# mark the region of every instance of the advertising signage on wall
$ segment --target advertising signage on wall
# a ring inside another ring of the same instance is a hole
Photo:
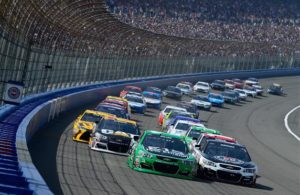
[[[5,85],[4,93],[3,95],[3,99],[4,103],[8,104],[12,104],[16,105],[20,104],[23,95],[24,85],[22,82],[12,81],[8,81]]]

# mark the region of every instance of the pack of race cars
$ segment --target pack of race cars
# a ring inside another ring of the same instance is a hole
[[[136,86],[126,86],[120,93],[120,97],[112,96],[108,96],[101,102],[97,106],[94,110],[86,110],[76,119],[73,129],[73,140],[79,142],[88,143],[90,149],[92,150],[128,156],[128,164],[133,170],[179,178],[192,179],[196,177],[205,178],[211,178],[216,180],[255,186],[257,175],[257,166],[252,161],[245,146],[241,145],[238,141],[233,138],[222,135],[221,131],[205,127],[199,118],[199,109],[209,110],[214,106],[221,107],[226,103],[234,104],[240,101],[246,100],[248,96],[253,97],[263,94],[263,88],[259,85],[259,81],[253,77],[243,81],[239,79],[225,80],[216,80],[210,84],[206,82],[200,81],[194,85],[188,82],[181,82],[174,86],[169,86],[163,91],[156,87],[148,87],[143,90]],[[145,130],[142,134],[137,122],[131,119],[132,113],[139,113],[144,114],[148,108],[161,109],[162,103],[164,97],[179,99],[184,95],[192,96],[191,102],[180,102],[176,105],[168,105],[161,110],[158,117],[158,123],[161,127],[161,131]],[[269,87],[268,92],[280,95],[284,92],[279,84],[274,84]],[[212,89],[222,90],[221,93],[212,92]],[[197,94],[200,91],[201,95]]]

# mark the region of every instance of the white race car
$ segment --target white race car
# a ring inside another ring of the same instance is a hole
[[[234,89],[235,92],[236,90],[239,94],[239,99],[242,100],[246,100],[248,95],[247,94],[243,89],[236,89],[238,88]]]
[[[181,136],[185,136],[190,127],[193,126],[204,127],[204,125],[199,122],[190,121],[186,120],[179,120],[173,125],[169,126],[167,133],[169,133],[175,135]]]
[[[207,96],[199,96],[201,95],[193,97],[193,100],[192,98],[191,103],[198,107],[198,108],[202,108],[206,110],[210,110],[212,106],[212,105]]]
[[[211,89],[209,83],[205,82],[202,82],[201,81],[197,82],[193,87],[193,90],[199,92],[201,92],[208,93],[210,90]]]
[[[188,95],[192,93],[192,87],[188,84],[183,83],[179,83],[175,86],[180,89],[183,94]]]
[[[250,90],[246,88],[242,89],[238,89],[240,90],[243,90],[247,95],[248,96],[253,97],[253,98],[257,96],[257,92],[252,90]]]
[[[198,177],[207,177],[213,179],[234,183],[238,183],[255,187],[257,176],[257,165],[253,163],[247,150],[245,147],[239,144],[232,138],[224,136],[219,135],[207,134],[202,134],[193,148],[193,153],[199,166],[198,169]]]
[[[183,108],[169,105],[167,106],[160,112],[158,120],[158,124],[161,125],[162,125],[164,117],[170,112],[172,111],[176,111],[187,112],[186,108]]]

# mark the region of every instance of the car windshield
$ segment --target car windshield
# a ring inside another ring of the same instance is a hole
[[[225,82],[220,80],[216,80],[215,83],[223,85],[225,84]]]
[[[145,98],[156,99],[160,99],[160,97],[158,95],[149,93],[145,93],[144,96]]]
[[[143,103],[143,99],[139,97],[133,96],[126,96],[126,99],[131,102]]]
[[[200,131],[195,130],[191,130],[188,134],[187,136],[190,137],[197,139],[201,136],[202,132]]]
[[[191,124],[183,123],[178,123],[175,128],[175,129],[180,130],[182,130],[187,131],[191,126]]]
[[[191,114],[184,112],[172,112],[169,117],[169,119],[174,118],[177,116],[191,117]]]
[[[115,115],[120,118],[127,118],[127,116],[125,110],[120,109],[112,107],[106,106],[100,106],[95,109],[98,111],[99,111]]]
[[[222,157],[226,157],[233,158],[246,162],[250,162],[251,160],[249,155],[246,149],[243,147],[235,145],[218,142],[209,142],[204,151],[204,153],[214,157],[217,158]]]
[[[173,86],[170,86],[166,88],[168,89],[166,90],[178,93],[181,93],[180,89],[177,88]]]
[[[242,90],[237,90],[238,93],[243,94],[247,94]]]
[[[197,96],[192,99],[203,101],[209,102],[208,97],[201,96]]]
[[[224,96],[228,96],[232,98],[233,98],[237,96],[233,93],[223,93]]]
[[[146,91],[158,93],[161,93],[161,90],[159,88],[149,87],[148,87],[144,90]]]
[[[210,94],[210,98],[221,99],[222,99],[222,96],[220,95],[214,94]]]
[[[195,85],[200,86],[208,87],[208,84],[204,83],[198,83]]]
[[[230,84],[234,84],[235,83],[231,80],[227,80],[226,83]]]
[[[101,131],[102,129],[106,129],[116,131],[120,130],[119,129],[119,125],[117,121],[113,120],[105,120],[103,121],[102,121],[97,129],[97,131]]]
[[[181,84],[179,84],[176,86],[183,89],[187,89],[188,91],[189,87],[189,86]]]
[[[81,119],[82,121],[93,122],[99,121],[103,118],[101,116],[90,113],[85,113],[82,117]]]
[[[186,143],[179,139],[180,138],[169,137],[161,135],[154,134],[150,134],[145,137],[142,144],[146,150],[152,153],[158,154],[166,156],[181,158],[187,158],[188,154],[188,149]]]
[[[138,129],[136,125],[129,123],[127,123],[119,122],[119,126],[121,127],[119,127],[121,131],[126,133],[133,134],[138,134]]]

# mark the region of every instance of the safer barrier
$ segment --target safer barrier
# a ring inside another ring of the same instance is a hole
[[[266,77],[300,75],[300,69],[281,69],[279,70],[265,70],[255,71],[233,72],[214,73],[179,75],[171,75],[163,77],[155,77],[126,81],[107,82],[98,84],[62,90],[50,93],[37,95],[27,99],[19,106],[15,107],[11,106],[1,110],[0,119],[0,191],[10,193],[35,194],[52,194],[52,193],[32,162],[27,146],[27,143],[38,130],[44,125],[49,122],[57,116],[62,113],[83,105],[101,100],[107,95],[117,95],[125,85],[132,84],[142,87],[151,86],[155,86],[163,88],[169,85],[173,85],[180,81],[186,81],[195,82],[199,80],[206,81],[211,81],[215,79],[234,78],[232,77],[244,78],[254,76],[259,78]]]

